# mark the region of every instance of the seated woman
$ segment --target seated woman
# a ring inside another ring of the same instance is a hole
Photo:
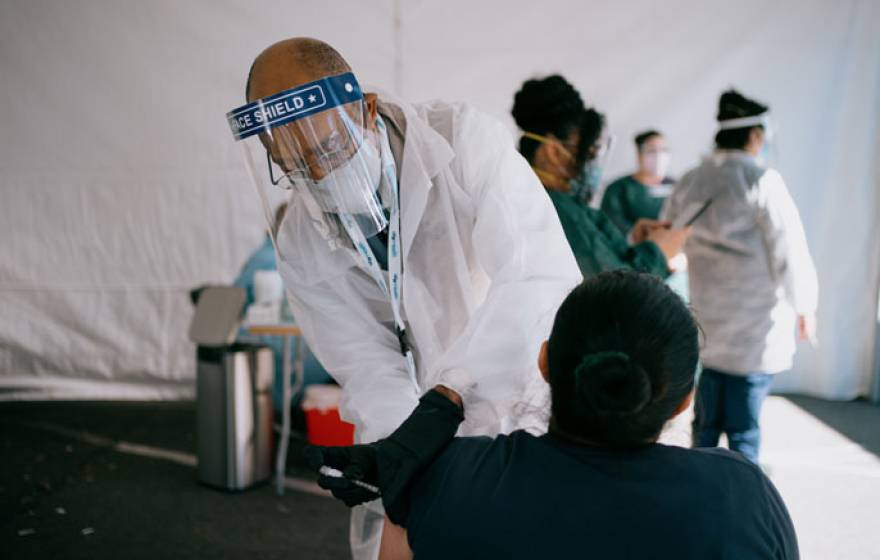
[[[583,274],[587,277],[605,270],[624,268],[653,273],[662,278],[669,276],[668,260],[678,254],[687,236],[687,230],[669,230],[668,225],[650,220],[642,220],[633,227],[630,235],[633,245],[628,244],[626,233],[621,233],[613,222],[600,210],[589,207],[588,203],[601,178],[601,170],[597,163],[603,150],[607,150],[607,143],[603,141],[604,117],[593,109],[587,110],[577,90],[561,76],[554,75],[543,79],[527,81],[515,96],[512,114],[518,126],[523,132],[519,147],[521,153],[531,165],[541,180],[557,211],[564,231]]]
[[[401,476],[383,480],[383,471],[394,471],[397,465],[381,447],[373,457],[378,476],[370,479],[379,485],[388,514],[407,529],[386,522],[381,558],[503,558],[758,558],[789,559],[798,557],[796,536],[785,505],[770,480],[757,467],[738,454],[722,449],[689,449],[658,444],[658,438],[666,422],[687,408],[692,398],[699,350],[697,324],[680,298],[662,282],[650,275],[623,271],[601,273],[573,290],[558,310],[549,341],[543,345],[538,362],[543,377],[550,385],[553,405],[548,434],[538,437],[522,431],[496,437],[455,438],[430,464],[412,472],[408,492],[400,493]],[[432,411],[426,408],[431,391],[404,425],[418,423],[426,430],[426,416],[440,412],[435,400]],[[419,442],[411,428],[407,437],[392,435],[397,456],[404,457],[401,442]],[[335,466],[358,478],[371,469],[337,462]]]

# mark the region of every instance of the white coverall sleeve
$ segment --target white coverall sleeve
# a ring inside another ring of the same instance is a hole
[[[469,192],[476,209],[471,242],[476,262],[490,281],[484,300],[472,313],[463,331],[445,351],[428,377],[432,382],[446,385],[460,393],[465,401],[466,423],[491,424],[492,419],[478,417],[484,411],[501,419],[508,414],[511,406],[522,403],[528,386],[538,379],[537,359],[540,344],[549,333],[555,314],[564,297],[583,279],[554,208],[542,185],[528,164],[514,148],[512,139],[501,123],[466,107],[459,117],[454,136],[455,170],[464,189]]]
[[[659,217],[660,220],[674,222],[680,218],[685,206],[684,201],[687,198],[688,190],[691,184],[691,171],[682,176],[673,187],[671,192],[664,202]]]
[[[798,210],[780,174],[776,170],[768,169],[761,178],[758,187],[759,194],[758,223],[763,235],[772,269],[782,280],[787,298],[797,314],[810,314],[816,312],[818,301],[818,284],[816,272]]]
[[[659,216],[659,220],[664,221],[674,221],[678,218],[680,211],[680,205],[681,193],[679,189],[675,188],[671,194],[664,202]]]
[[[387,327],[373,320],[365,301],[354,309],[341,298],[335,287],[324,283],[313,285],[300,285],[291,277],[292,271],[288,268],[284,278],[293,313],[313,353],[343,389],[343,400],[339,411],[343,419],[355,424],[357,442],[371,442],[386,436],[399,426],[417,405],[418,400],[396,337]],[[348,277],[329,280],[339,283],[340,289],[354,289]]]

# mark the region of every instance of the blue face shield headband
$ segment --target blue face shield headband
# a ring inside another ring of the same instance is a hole
[[[363,100],[363,94],[360,86],[352,73],[323,78],[255,101],[237,108],[227,113],[227,118],[235,140],[241,140],[262,132],[268,132],[272,129],[313,115],[320,112]]]
[[[303,207],[324,236],[332,236],[337,221],[332,217],[346,214],[354,217],[368,237],[387,226],[387,218],[378,192],[381,180],[380,136],[374,118],[370,119],[362,88],[352,73],[344,73],[300,85],[251,102],[227,113],[227,120],[234,138],[243,148],[246,160],[265,207],[272,206],[278,192],[274,185],[292,191],[290,208]]]

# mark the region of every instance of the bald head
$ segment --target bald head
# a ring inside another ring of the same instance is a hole
[[[292,38],[275,43],[258,55],[251,67],[246,88],[246,96],[248,102],[325,77],[352,71],[350,67],[341,54],[328,44],[318,40],[309,38]]]

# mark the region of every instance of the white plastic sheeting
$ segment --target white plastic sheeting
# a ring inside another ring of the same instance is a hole
[[[172,398],[192,395],[195,350],[185,337],[191,313],[187,290],[203,282],[231,282],[244,259],[263,239],[259,209],[222,116],[242,101],[245,76],[252,58],[269,43],[288,36],[311,35],[332,43],[347,57],[364,82],[382,85],[414,100],[437,97],[470,101],[506,120],[514,91],[529,77],[559,71],[576,84],[589,101],[606,113],[619,140],[607,176],[627,171],[633,160],[630,137],[638,130],[654,126],[668,134],[679,174],[708,150],[714,131],[713,117],[718,94],[729,85],[770,104],[779,127],[778,166],[800,208],[821,281],[819,348],[802,347],[794,371],[779,378],[777,388],[844,399],[868,393],[874,353],[880,249],[880,157],[880,4],[871,0],[766,2],[751,0],[722,6],[695,0],[618,2],[401,1],[349,2],[133,2],[8,0],[0,4],[0,112],[3,134],[0,147],[0,389],[16,389],[11,395],[66,398]]]

